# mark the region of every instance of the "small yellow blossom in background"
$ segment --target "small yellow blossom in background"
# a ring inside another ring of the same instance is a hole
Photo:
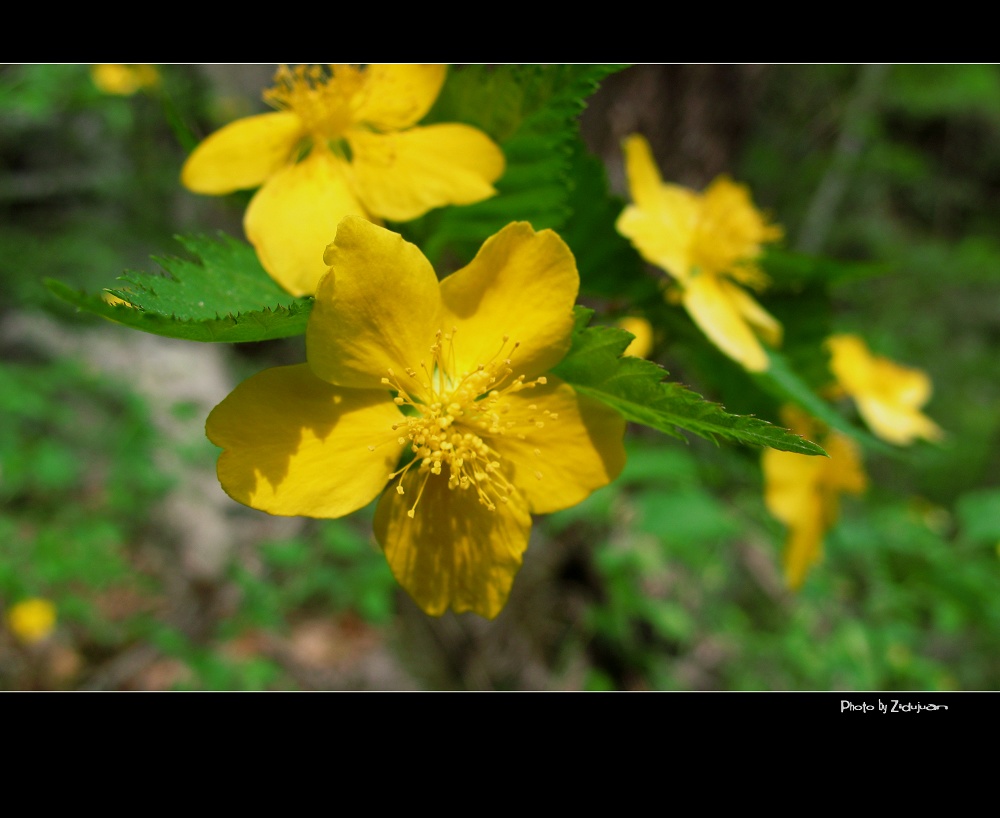
[[[133,304],[115,295],[109,291],[106,290],[101,293],[101,297],[104,302],[112,306],[124,306],[136,309]]]
[[[793,431],[819,443],[827,452],[830,458],[814,457],[767,448],[762,455],[762,467],[765,484],[765,504],[772,515],[789,528],[783,556],[784,572],[789,587],[796,590],[801,586],[808,571],[821,557],[824,535],[835,523],[839,514],[839,498],[842,493],[860,494],[867,488],[867,479],[857,447],[850,438],[831,430],[818,441],[816,424],[805,414],[796,408],[789,406],[782,409],[782,423]]]
[[[497,193],[493,185],[506,167],[502,150],[484,133],[468,125],[453,123],[414,127],[436,101],[446,76],[446,65],[373,64],[363,67],[348,65],[281,67],[264,99],[279,110],[236,120],[208,137],[193,151],[182,169],[182,184],[195,193],[218,195],[259,187],[244,215],[244,229],[264,268],[283,287],[295,296],[312,295],[327,268],[322,256],[344,215],[358,215],[373,220],[410,221],[439,206],[477,203]]]
[[[902,366],[885,357],[873,355],[861,337],[850,334],[836,334],[827,339],[826,346],[831,355],[830,368],[841,390],[854,400],[859,413],[873,432],[884,440],[897,445],[910,445],[919,437],[932,442],[943,438],[943,430],[919,410],[930,398],[932,391],[931,379],[922,370]]]
[[[622,355],[635,357],[646,358],[653,349],[654,339],[654,334],[652,326],[649,321],[642,317],[626,316],[618,321],[618,326],[634,335],[634,339],[624,351]]]
[[[397,234],[357,216],[344,217],[325,255],[330,271],[320,282],[306,332],[307,363],[265,370],[242,383],[209,414],[207,436],[222,449],[216,472],[224,489],[234,500],[275,515],[337,518],[360,509],[380,494],[373,529],[397,580],[427,614],[470,611],[492,619],[503,608],[529,539],[531,516],[571,507],[616,477],[624,466],[624,420],[617,412],[580,394],[548,371],[564,357],[570,346],[579,277],[573,254],[552,230],[534,231],[528,223],[512,223],[487,240],[471,263],[440,281],[421,251]]]
[[[634,133],[623,142],[626,171],[632,201],[619,216],[616,226],[619,233],[628,238],[645,260],[665,270],[680,286],[682,303],[695,323],[719,349],[751,372],[767,370],[768,356],[757,335],[774,347],[781,343],[782,327],[741,285],[761,289],[768,283],[765,275],[754,262],[762,254],[763,244],[781,239],[783,232],[779,226],[768,223],[754,206],[747,188],[721,175],[702,193],[663,182],[646,138]]]
[[[47,638],[54,630],[57,618],[55,605],[49,600],[42,598],[31,598],[17,603],[9,608],[6,613],[7,623],[12,633],[21,641],[28,644],[37,643]]]
[[[91,66],[91,78],[95,85],[104,93],[112,95],[128,96],[133,95],[142,89],[158,87],[160,80],[160,74],[154,66],[149,64],[96,64]]]

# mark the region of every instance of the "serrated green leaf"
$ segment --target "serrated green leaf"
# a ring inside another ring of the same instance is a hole
[[[582,107],[582,99],[589,96],[607,76],[629,66],[625,64],[503,64],[499,65],[472,65],[454,66],[450,69],[447,80],[433,107],[420,124],[461,121],[481,129],[502,145],[521,130],[525,120],[542,110],[552,101],[574,96],[579,89],[583,94],[575,104]]]
[[[826,455],[825,451],[818,445],[787,430],[755,417],[728,414],[720,405],[710,402],[679,384],[665,381],[666,371],[655,363],[639,358],[620,356],[633,336],[625,330],[613,327],[591,327],[575,332],[571,350],[553,372],[579,391],[618,409],[626,419],[681,438],[677,430],[682,429],[713,441],[720,438],[733,442],[811,455]],[[590,317],[583,311],[577,314],[577,326]]]
[[[207,320],[188,320],[135,309],[125,305],[109,304],[102,297],[78,291],[55,279],[46,279],[45,284],[51,293],[80,309],[144,332],[178,339],[205,342],[224,342],[229,343],[270,340],[304,334],[312,304],[294,304],[290,307],[280,306]],[[108,290],[113,294],[120,292]]]
[[[466,66],[452,70],[437,102],[424,122],[460,121],[477,126],[502,146],[506,157],[506,170],[496,185],[498,195],[477,204],[437,209],[421,219],[398,226],[402,233],[421,248],[437,269],[444,250],[451,250],[460,265],[470,260],[485,239],[513,221],[529,221],[536,230],[560,227],[570,215],[568,182],[574,141],[579,139],[578,118],[587,100],[603,78],[625,66],[613,65],[503,65],[495,66]]]
[[[119,284],[99,294],[79,292],[58,281],[48,279],[45,284],[53,294],[81,309],[145,332],[174,338],[207,342],[240,342],[270,340],[304,333],[312,305],[312,298],[296,298],[279,287],[262,268],[252,247],[220,232],[216,237],[198,236],[177,237],[193,258],[155,257],[163,273],[128,272],[118,278]],[[108,303],[108,293],[125,303]]]

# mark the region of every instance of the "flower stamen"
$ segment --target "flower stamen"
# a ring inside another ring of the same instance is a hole
[[[302,120],[305,130],[312,136],[315,143],[321,145],[340,139],[353,122],[353,109],[357,102],[357,96],[366,83],[366,71],[359,66],[342,64],[300,65],[290,68],[286,65],[280,66],[274,77],[275,85],[263,93],[264,100],[278,110],[292,111]]]
[[[399,478],[395,491],[403,495],[402,480],[414,466],[422,476],[417,499],[407,513],[413,517],[424,488],[432,477],[445,476],[449,490],[474,489],[481,504],[491,511],[517,493],[507,475],[500,455],[490,443],[490,438],[512,434],[523,440],[527,431],[535,432],[558,418],[558,414],[534,403],[528,405],[529,415],[511,418],[510,394],[547,383],[544,375],[529,381],[523,373],[514,377],[513,361],[520,344],[505,333],[497,350],[489,359],[455,378],[451,375],[457,358],[455,348],[456,326],[449,332],[437,330],[429,350],[432,357],[419,363],[422,376],[408,366],[405,373],[421,385],[425,402],[413,399],[390,368],[380,382],[396,391],[393,401],[399,407],[409,406],[413,410],[391,427],[399,445],[409,445],[413,458],[389,476],[390,482]],[[541,457],[541,449],[534,448],[535,456]],[[542,472],[535,471],[536,479],[542,479]]]

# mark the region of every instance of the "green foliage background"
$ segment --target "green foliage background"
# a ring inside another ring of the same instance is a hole
[[[451,689],[994,690],[1000,688],[1000,466],[1000,392],[994,359],[1000,324],[1000,69],[995,65],[764,65],[754,76],[754,103],[718,169],[746,182],[789,237],[764,260],[775,285],[760,299],[784,324],[787,339],[769,375],[750,377],[705,342],[682,310],[665,302],[660,279],[612,229],[623,202],[617,150],[596,150],[599,102],[628,90],[631,77],[656,76],[657,66],[472,66],[453,71],[429,121],[470,121],[503,145],[510,167],[496,198],[472,207],[443,209],[396,228],[421,245],[442,273],[458,267],[515,212],[538,228],[555,227],[577,254],[587,308],[573,352],[610,355],[566,360],[562,374],[597,392],[640,371],[638,385],[613,396],[633,425],[625,474],[579,506],[539,520],[509,607],[493,622],[452,616],[430,621],[398,590],[370,536],[370,509],[345,521],[275,521],[241,507],[224,507],[223,555],[210,569],[194,567],[169,518],[176,496],[214,468],[215,449],[199,434],[206,407],[184,400],[182,374],[173,399],[141,389],[139,375],[160,363],[107,364],[100,338],[125,347],[151,333],[170,349],[220,359],[231,385],[266,366],[300,361],[309,299],[292,299],[271,284],[241,240],[242,195],[211,200],[185,193],[177,180],[187,148],[220,124],[261,109],[258,72],[162,65],[162,87],[125,98],[101,94],[83,65],[5,65],[0,77],[0,609],[36,595],[57,603],[58,630],[45,645],[26,646],[0,628],[0,689]],[[792,399],[863,443],[872,489],[844,502],[840,522],[826,538],[826,556],[797,595],[785,590],[779,569],[784,530],[763,507],[757,442],[808,447],[776,426],[778,405]],[[929,372],[936,389],[927,411],[949,434],[943,445],[894,449],[869,436],[850,407],[817,397],[828,373],[819,342],[832,331],[857,331],[877,352]],[[651,363],[614,357],[628,338],[610,325],[622,314],[645,314],[658,330]],[[661,134],[647,133],[662,155],[684,155]],[[673,82],[713,68],[672,67]],[[643,122],[621,113],[605,130]],[[142,309],[106,303],[104,289]],[[211,271],[211,290],[189,287]]]

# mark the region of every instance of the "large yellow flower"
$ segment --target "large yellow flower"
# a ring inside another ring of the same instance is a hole
[[[719,349],[750,371],[764,371],[768,365],[767,355],[756,335],[775,346],[781,343],[782,327],[740,284],[746,284],[759,289],[767,283],[767,277],[753,262],[762,253],[762,244],[782,238],[782,228],[768,223],[753,205],[747,188],[720,175],[702,194],[677,185],[664,183],[645,138],[635,133],[623,142],[627,178],[633,203],[625,208],[617,220],[617,231],[630,240],[644,259],[666,271],[679,284],[683,304],[693,320]]]
[[[224,490],[237,501],[272,514],[336,518],[362,508],[384,490],[374,515],[375,534],[397,579],[427,614],[472,611],[491,619],[502,609],[528,542],[532,513],[549,513],[574,505],[617,476],[624,464],[624,419],[613,410],[581,395],[547,371],[562,359],[569,347],[579,278],[574,258],[565,243],[551,230],[536,232],[526,223],[512,223],[486,241],[471,264],[440,281],[419,249],[396,234],[356,216],[343,219],[325,257],[331,269],[320,283],[307,330],[307,364],[268,369],[243,382],[208,416],[207,436],[222,449],[217,472]]]
[[[435,102],[447,73],[444,65],[375,64],[362,67],[347,65],[281,67],[276,76],[276,86],[263,95],[278,111],[239,119],[211,135],[194,150],[182,169],[182,183],[196,193],[219,195],[259,187],[244,215],[244,229],[267,272],[293,295],[312,295],[326,268],[322,255],[343,215],[354,214],[375,220],[410,221],[439,206],[476,203],[497,193],[492,184],[502,175],[506,163],[501,149],[482,132],[468,125],[451,123],[414,127]]]
[[[853,398],[860,414],[872,431],[884,440],[899,445],[909,445],[919,438],[933,441],[943,438],[943,430],[919,410],[930,398],[932,390],[931,379],[922,370],[902,366],[882,356],[872,355],[864,341],[858,336],[844,333],[827,338],[826,345],[831,354],[830,368],[843,392]]]
[[[786,581],[793,590],[800,587],[809,569],[821,557],[824,535],[836,522],[839,512],[839,498],[842,493],[858,494],[866,489],[867,480],[857,447],[848,437],[831,430],[820,442],[830,457],[814,457],[767,448],[762,455],[762,466],[765,482],[765,503],[769,511],[789,528],[783,558]],[[789,429],[817,441],[817,430],[807,415],[793,407],[784,407],[781,420]]]

